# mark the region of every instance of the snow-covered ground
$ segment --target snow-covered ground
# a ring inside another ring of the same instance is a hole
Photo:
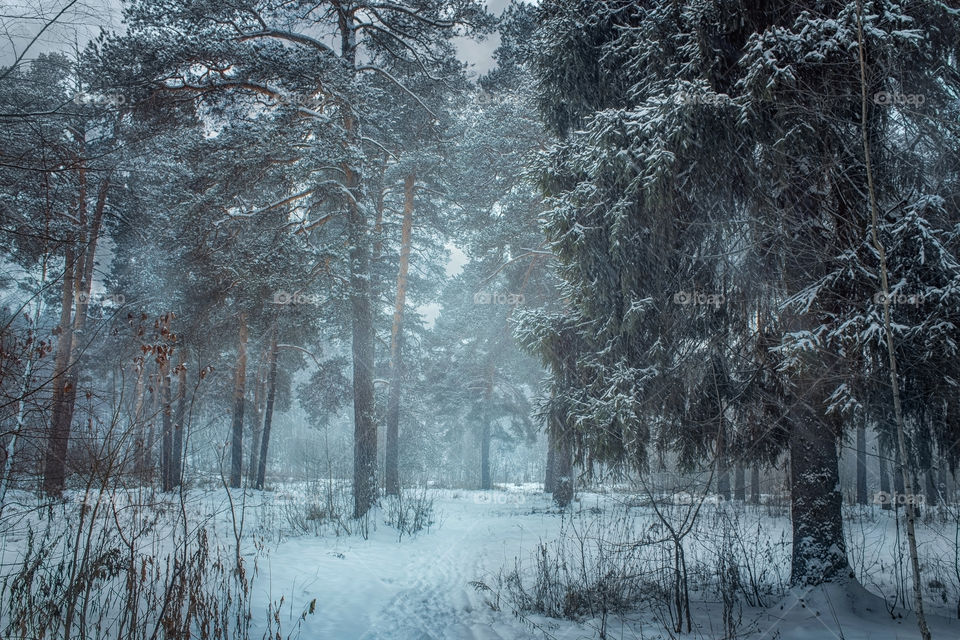
[[[904,614],[903,594],[909,594],[909,570],[899,557],[895,515],[878,509],[848,510],[847,537],[853,571],[872,593],[854,583],[804,591],[789,591],[789,518],[775,506],[747,507],[706,502],[693,531],[683,540],[691,580],[692,632],[677,634],[671,627],[663,591],[656,593],[657,575],[670,576],[671,553],[656,515],[642,497],[615,491],[581,494],[568,512],[560,513],[536,485],[507,485],[490,492],[434,489],[424,494],[433,500],[435,524],[411,537],[386,524],[385,506],[372,511],[367,536],[329,528],[320,535],[298,533],[289,516],[316,501],[323,485],[288,484],[263,492],[194,489],[186,497],[184,508],[192,531],[202,527],[228,558],[237,539],[256,574],[252,582],[251,638],[274,637],[279,622],[281,639],[334,640],[431,640],[641,638],[725,638],[723,608],[713,582],[719,545],[728,544],[741,575],[753,574],[765,589],[762,606],[749,606],[742,597],[733,612],[736,637],[757,640],[888,640],[920,637],[913,618]],[[577,620],[551,618],[529,611],[518,611],[503,578],[515,570],[533,586],[538,554],[560,550],[575,572],[580,561],[594,569],[591,558],[600,539],[607,545],[653,539],[627,567],[650,577],[651,593],[641,592],[635,606],[624,617],[580,615]],[[933,638],[960,638],[960,622],[950,619],[956,610],[960,573],[956,573],[956,518],[931,518],[918,528]],[[32,505],[29,494],[18,495],[4,513],[0,564],[8,570],[19,566],[26,545],[25,524],[40,532],[51,520]],[[149,496],[157,501],[153,513],[163,514],[155,531],[164,531],[164,519],[176,518],[180,510],[167,496]],[[664,494],[660,512],[680,518],[689,506]],[[146,541],[145,552],[158,558],[169,552],[162,532]],[[145,496],[122,495],[111,500],[141,504]],[[72,530],[53,520],[53,530],[73,536]],[[729,545],[730,531],[737,531],[735,544]]]
[[[560,535],[563,519],[546,496],[527,486],[489,492],[444,490],[433,493],[440,520],[431,530],[398,542],[397,530],[379,525],[366,540],[360,537],[297,537],[273,542],[260,565],[256,600],[263,607],[285,594],[284,617],[291,622],[316,598],[316,611],[304,619],[301,638],[414,640],[555,638],[565,640],[599,637],[600,620],[561,621],[527,613],[517,617],[505,601],[497,611],[487,603],[494,598],[470,585],[477,580],[493,586],[501,569],[514,567],[517,560],[529,564],[539,542],[554,540]],[[856,587],[792,593],[771,608],[742,608],[738,622],[740,637],[806,640],[810,639],[881,640],[920,637],[912,618],[893,619],[880,599]],[[672,638],[652,611],[640,611],[622,620],[607,621],[607,635],[612,638]],[[723,638],[720,602],[693,602],[694,630],[687,638]],[[573,517],[586,524],[601,511],[615,508],[620,497],[587,493],[579,498]],[[752,523],[762,522],[760,536],[770,541],[781,537],[786,530],[787,519],[766,517],[760,510]],[[946,618],[932,617],[934,638],[960,638],[960,624]],[[784,577],[789,577],[789,555],[778,557]],[[877,516],[884,525],[891,519],[885,512]],[[874,522],[872,537],[885,528]],[[697,540],[690,540],[691,553],[696,553]]]

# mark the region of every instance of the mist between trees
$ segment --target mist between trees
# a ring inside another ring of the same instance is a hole
[[[771,632],[745,615],[781,604],[788,613],[814,589],[847,614],[835,616],[838,627],[860,624],[844,595],[931,638],[960,612],[956,467],[960,454],[960,71],[960,13],[939,2],[659,2],[564,0],[512,4],[498,16],[479,1],[273,3],[129,0],[118,31],[105,31],[84,46],[37,53],[39,37],[92,7],[65,1],[52,13],[28,5],[0,18],[9,34],[39,24],[0,70],[0,444],[0,533],[4,540],[0,625],[6,635],[76,638],[293,637],[311,632],[317,605],[259,596],[254,582],[269,543],[305,536],[378,540],[377,526],[389,528],[398,552],[442,532],[444,509],[464,509],[465,518],[539,517],[544,537],[508,564],[471,578],[472,597],[528,633],[551,637],[549,618],[578,619],[603,639],[621,622],[646,610],[664,634],[700,634],[718,610],[724,639]],[[458,56],[458,41],[499,36],[494,69],[478,78]],[[402,628],[424,632],[419,613]]]

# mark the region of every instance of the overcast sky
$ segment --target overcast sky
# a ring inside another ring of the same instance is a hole
[[[0,0],[0,64],[7,65],[19,55],[42,27],[63,10],[67,9],[54,25],[45,30],[30,49],[26,58],[33,57],[41,52],[64,51],[80,48],[99,33],[101,29],[115,30],[120,27],[120,0]],[[478,74],[483,74],[493,66],[492,53],[499,43],[499,37],[495,35],[481,42],[463,38],[456,40],[461,57]],[[486,4],[492,13],[499,15],[509,3],[509,0],[487,0]]]

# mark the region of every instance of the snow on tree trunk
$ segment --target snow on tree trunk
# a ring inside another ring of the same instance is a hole
[[[790,439],[791,471],[791,513],[793,525],[793,541],[791,583],[796,586],[818,585],[845,576],[849,571],[843,534],[842,503],[839,480],[837,442],[832,427],[823,416],[817,413],[805,402],[800,401],[794,410]]]
[[[364,516],[376,501],[377,426],[375,421],[374,386],[375,348],[374,317],[370,294],[369,251],[367,245],[366,225],[359,207],[351,204],[350,211],[350,227],[352,343],[354,406],[354,516],[358,518]],[[357,189],[358,177],[348,168],[347,182],[353,191]]]

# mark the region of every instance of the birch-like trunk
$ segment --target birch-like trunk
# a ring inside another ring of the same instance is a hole
[[[910,458],[907,447],[905,428],[899,387],[898,366],[892,328],[888,275],[885,248],[879,237],[876,195],[873,179],[870,142],[868,132],[868,88],[862,24],[862,5],[858,5],[858,48],[861,82],[861,128],[871,220],[871,237],[879,259],[879,271],[883,304],[883,324],[888,357],[890,382],[892,391],[898,450],[901,460],[898,471],[903,479],[904,488],[907,495],[906,506],[907,536],[913,581],[914,609],[919,630],[923,640],[930,640],[931,636],[925,616],[922,592],[922,579],[918,555],[915,528],[916,511],[912,499],[915,494],[912,475],[905,464]]]

